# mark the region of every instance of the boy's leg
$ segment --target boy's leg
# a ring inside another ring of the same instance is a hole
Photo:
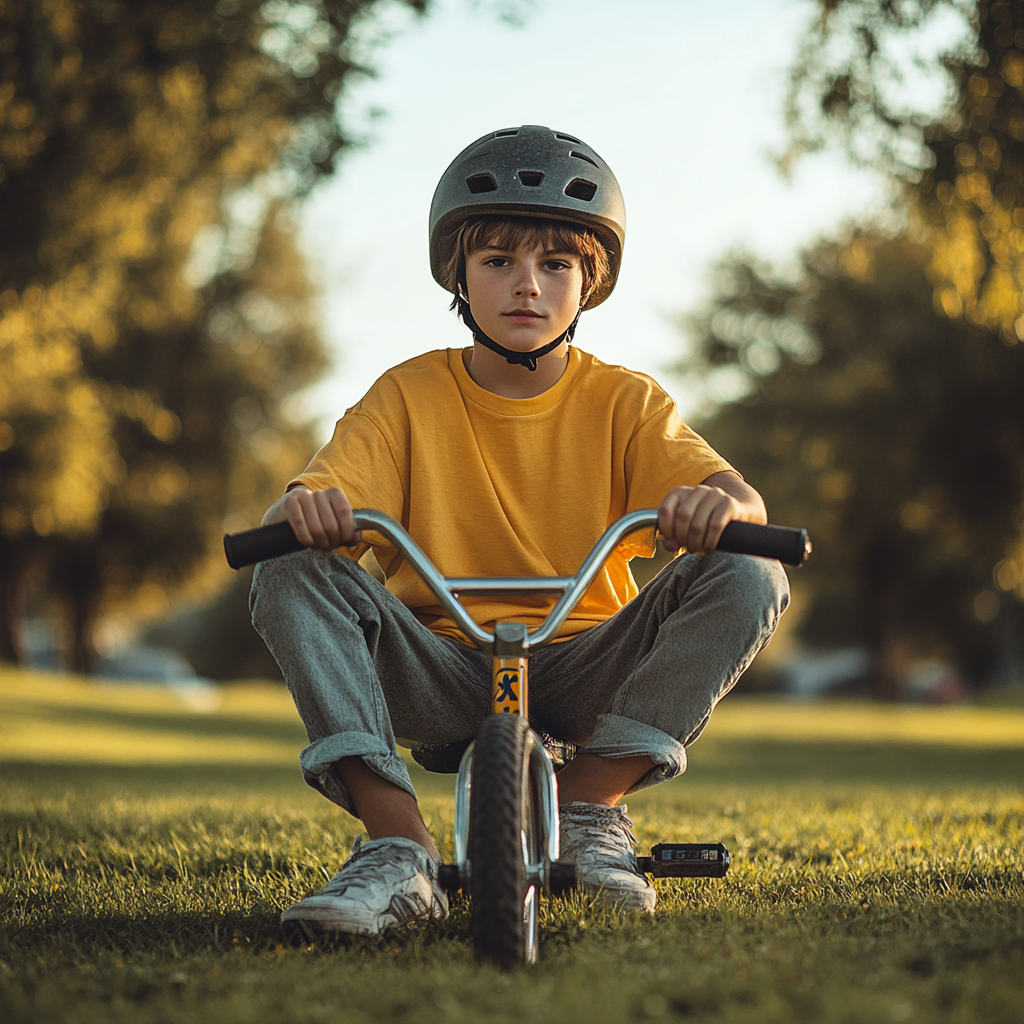
[[[305,780],[341,806],[376,826],[374,810],[386,791],[356,765],[357,760],[395,789],[392,809],[397,815],[414,808],[415,794],[404,762],[395,750],[395,735],[424,742],[454,742],[473,735],[489,709],[487,658],[480,652],[432,634],[399,601],[350,559],[309,549],[259,565],[254,575],[251,603],[254,622],[282,670],[311,741],[299,757]],[[348,787],[362,794],[362,808]]]
[[[419,811],[417,800],[406,791],[373,771],[361,757],[350,756],[335,762],[333,772],[349,795],[355,810],[371,840],[392,837],[406,838],[422,845],[433,860],[440,861],[440,854]]]
[[[778,561],[714,552],[705,556],[683,555],[663,570],[640,594],[612,618],[570,641],[545,648],[535,654],[531,668],[531,706],[540,726],[583,746],[583,754],[615,759],[640,770],[622,792],[627,792],[670,779],[686,768],[685,748],[698,739],[718,701],[731,689],[758,651],[767,643],[789,599],[788,580]],[[559,775],[569,783],[572,764]],[[575,774],[581,774],[590,760],[586,757]],[[644,771],[643,757],[649,758],[653,765]]]
[[[788,601],[788,582],[778,562],[715,553],[677,558],[638,597],[607,622],[570,641],[544,649],[535,656],[531,700],[539,726],[585,746],[581,754],[559,774],[564,858],[574,861],[582,889],[624,909],[653,911],[656,901],[653,887],[637,868],[631,822],[619,801],[627,792],[671,778],[686,768],[685,748],[700,735],[715,706],[770,637]]]
[[[649,755],[644,754],[613,758],[585,752],[578,754],[559,775],[559,803],[586,802],[610,806],[617,806],[635,783],[651,771],[656,765]]]
[[[255,573],[251,598],[253,621],[280,665],[311,740],[300,756],[305,781],[362,819],[370,834],[370,842],[357,841],[350,858],[324,888],[287,909],[280,919],[287,939],[302,942],[326,936],[376,935],[392,926],[447,914],[447,899],[438,882],[438,854],[420,814],[405,764],[395,751],[395,735],[431,742],[453,742],[473,735],[489,708],[487,661],[480,653],[434,636],[365,571],[344,557],[308,550],[259,565]]]

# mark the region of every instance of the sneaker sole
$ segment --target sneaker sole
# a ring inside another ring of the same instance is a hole
[[[281,930],[286,943],[294,947],[308,945],[335,945],[349,947],[354,941],[374,937],[370,934],[351,931],[345,931],[305,920],[290,920],[281,923]]]
[[[282,919],[280,923],[283,936],[288,943],[294,946],[317,944],[325,944],[349,946],[355,940],[374,938],[403,924],[396,922],[378,930],[362,930],[342,927],[326,921],[317,921],[306,918],[293,917]],[[404,923],[410,925],[423,920],[441,920],[448,916],[444,913],[432,913]]]
[[[597,905],[609,907],[624,912],[641,912],[653,914],[657,900],[649,902],[640,894],[628,891],[617,893],[607,888],[589,885],[583,883],[578,889],[583,895]]]

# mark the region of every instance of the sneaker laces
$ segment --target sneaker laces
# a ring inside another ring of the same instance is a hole
[[[582,803],[572,803],[562,807],[560,812],[563,835],[569,848],[566,853],[572,856],[578,851],[625,862],[632,871],[639,873],[634,850],[636,839],[633,833],[633,822],[626,814],[626,805],[614,807]]]
[[[405,848],[402,844],[385,842],[365,848],[362,836],[358,836],[354,842],[351,854],[342,867],[316,895],[336,896],[351,888],[365,887],[379,882],[382,868],[395,862],[397,854],[414,858],[415,852]],[[425,872],[430,880],[434,881],[433,861],[426,855],[427,868]],[[417,870],[421,870],[420,865],[416,864]]]

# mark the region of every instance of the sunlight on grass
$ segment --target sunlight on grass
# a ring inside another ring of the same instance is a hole
[[[926,707],[910,705],[883,705],[855,702],[800,703],[788,700],[731,700],[727,699],[715,713],[711,727],[718,739],[768,738],[797,742],[857,741],[939,744],[956,747],[1024,747],[1024,710],[965,706]]]
[[[293,765],[306,737],[289,694],[283,686],[266,683],[230,686],[212,694],[212,699],[196,700],[196,690],[147,685],[106,684],[69,677],[0,669],[0,759],[69,764],[159,765],[209,763]],[[272,735],[260,735],[259,726],[269,723],[279,726]]]

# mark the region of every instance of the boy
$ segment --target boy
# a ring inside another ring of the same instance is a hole
[[[686,747],[700,735],[715,705],[768,640],[788,600],[787,580],[778,562],[714,552],[721,531],[730,520],[767,521],[762,498],[679,418],[669,397],[648,377],[600,362],[570,346],[580,313],[609,296],[620,268],[625,219],[619,185],[599,156],[579,140],[535,125],[485,135],[456,158],[438,184],[431,210],[431,268],[474,336],[472,349],[429,352],[387,372],[338,423],[334,436],[266,514],[264,524],[287,519],[308,550],[258,566],[252,589],[253,621],[281,666],[310,738],[300,761],[307,782],[360,819],[369,835],[328,885],[281,915],[288,937],[373,935],[395,924],[446,914],[447,901],[437,882],[438,851],[421,817],[396,741],[442,745],[472,738],[489,710],[488,657],[468,644],[412,571],[380,537],[353,530],[353,507],[375,507],[400,521],[445,576],[564,576],[573,574],[603,529],[629,510],[657,506],[663,543],[681,555],[638,595],[628,568],[629,557],[653,554],[653,537],[629,538],[612,556],[553,642],[531,659],[531,721],[582,750],[559,775],[563,858],[574,860],[583,890],[624,909],[653,911],[656,893],[637,867],[623,795],[683,772]],[[511,616],[532,626],[542,622],[552,598],[468,597],[471,615],[487,627]],[[371,544],[389,582],[382,588],[354,561]]]

